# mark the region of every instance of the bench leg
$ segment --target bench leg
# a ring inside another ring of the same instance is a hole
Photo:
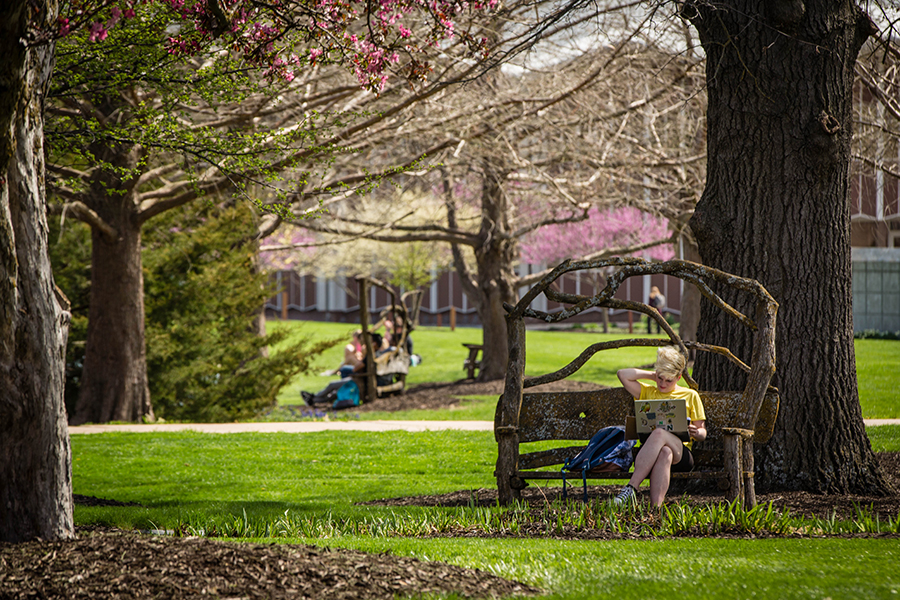
[[[754,476],[755,470],[753,446],[752,438],[742,438],[742,460],[744,496],[743,495],[744,508],[748,509],[756,506],[757,502],[755,494],[755,485]]]
[[[744,485],[743,469],[744,463],[742,455],[743,446],[741,437],[738,435],[726,435],[723,439],[723,454],[724,466],[729,485],[726,499],[730,502],[739,499],[744,502]]]
[[[467,379],[475,379],[476,375],[476,371],[480,366],[480,362],[477,360],[477,356],[480,350],[474,349],[475,350],[470,350],[468,358],[464,362],[464,367],[467,372]]]
[[[498,500],[501,505],[506,505],[521,498],[521,486],[514,486],[513,477],[518,460],[518,436],[514,433],[504,433],[499,436],[498,445],[498,458],[495,473],[498,489]]]

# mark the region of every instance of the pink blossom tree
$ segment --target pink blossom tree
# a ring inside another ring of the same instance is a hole
[[[375,10],[370,3],[219,1],[139,1],[77,0],[66,3],[63,15],[53,0],[10,0],[0,4],[0,232],[0,305],[5,314],[0,320],[0,390],[0,445],[4,449],[0,464],[0,541],[17,542],[33,538],[56,539],[73,536],[71,458],[63,399],[64,349],[69,313],[68,302],[54,291],[47,250],[43,108],[47,102],[56,47],[77,38],[73,53],[114,40],[112,33],[126,24],[160,23],[170,39],[125,39],[110,52],[107,86],[91,90],[88,98],[66,95],[69,111],[97,109],[94,116],[107,125],[136,114],[145,131],[157,134],[144,145],[121,139],[72,158],[76,164],[57,164],[62,181],[73,186],[65,193],[80,194],[91,187],[116,200],[99,211],[72,201],[70,209],[92,225],[94,243],[140,245],[137,211],[144,207],[144,220],[185,196],[194,198],[234,187],[229,169],[223,181],[204,180],[192,174],[186,183],[167,180],[168,170],[149,163],[146,151],[165,137],[155,128],[161,121],[145,111],[146,99],[134,93],[137,83],[155,79],[154,68],[185,58],[219,58],[227,76],[244,82],[248,65],[261,71],[272,82],[292,80],[300,70],[325,62],[345,62],[365,85],[378,89],[384,85],[384,75],[393,69],[415,80],[430,74],[425,56],[452,35],[479,51],[479,42],[452,28],[456,15],[485,6],[458,2],[381,2]],[[207,64],[188,62],[184,74],[193,69],[198,77],[156,79],[180,99],[205,82]],[[141,55],[162,46],[170,57],[146,70],[130,68]],[[155,208],[135,206],[133,192],[146,192],[150,187],[164,193],[168,202],[159,202],[160,195],[143,199]],[[221,155],[210,154],[197,172],[215,171],[223,164]],[[177,102],[164,106],[175,119],[189,115],[191,109]],[[124,92],[135,104],[110,106],[111,92]],[[199,147],[187,143],[168,150],[190,156]],[[234,139],[231,155],[248,154],[242,140]],[[128,218],[115,222],[132,228],[111,226],[108,218],[124,215]],[[266,182],[261,169],[243,171]],[[287,131],[278,139],[295,139],[297,135]],[[131,312],[141,314],[141,306],[131,304]],[[116,401],[110,394],[101,401]],[[177,188],[181,195],[167,195]]]
[[[356,159],[357,146],[377,141],[379,124],[428,95],[437,82],[421,82],[429,73],[423,61],[434,51],[468,58],[480,50],[474,37],[451,26],[457,15],[483,9],[486,5],[384,1],[371,9],[365,3],[299,2],[185,2],[178,0],[135,3],[126,1],[72,3],[57,21],[57,72],[51,83],[47,133],[52,213],[89,224],[92,231],[91,298],[79,395],[69,423],[146,420],[154,417],[146,371],[140,231],[165,211],[214,195],[233,194],[258,203],[267,214],[259,227],[265,231],[297,196],[324,200],[335,187],[361,193],[384,176],[380,171],[350,182],[333,175],[339,164]],[[399,172],[418,157],[412,155],[383,166],[383,172]],[[409,77],[419,85],[416,91],[407,91]],[[389,73],[397,75],[388,86]]]
[[[587,218],[578,222],[548,225],[528,235],[521,244],[523,261],[531,263],[542,263],[554,265],[570,257],[588,257],[615,247],[626,247],[638,245],[645,241],[667,239],[670,229],[667,219],[654,215],[645,213],[634,207],[623,207],[604,211],[596,207],[590,207]],[[674,253],[671,245],[658,245],[644,251],[652,259],[667,260],[673,257]]]

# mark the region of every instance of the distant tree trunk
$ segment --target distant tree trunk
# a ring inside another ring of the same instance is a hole
[[[482,211],[480,229],[472,246],[475,256],[477,272],[473,275],[467,267],[460,248],[457,244],[451,244],[454,265],[464,292],[470,302],[475,308],[482,325],[482,367],[478,376],[481,381],[497,380],[506,376],[508,357],[508,346],[504,302],[515,304],[518,298],[515,286],[515,276],[513,266],[518,257],[518,247],[516,241],[509,233],[509,209],[502,185],[503,173],[488,159],[484,159],[483,164],[481,199]],[[444,192],[447,197],[448,223],[452,229],[458,227],[450,191],[451,187],[448,175],[444,170],[443,175]]]
[[[144,322],[144,297],[141,255],[141,225],[129,181],[103,171],[92,184],[89,204],[98,216],[117,231],[118,239],[111,239],[96,228],[92,227],[92,251],[91,292],[83,378],[75,413],[70,420],[73,425],[91,422],[126,421],[133,422],[153,417],[147,375]],[[136,152],[119,149],[95,148],[95,154],[121,168],[133,168],[137,163]]]
[[[504,303],[516,304],[517,298],[512,267],[518,257],[518,244],[509,234],[509,209],[502,183],[502,172],[487,159],[483,163],[481,228],[478,235],[479,243],[474,249],[478,267],[477,283],[480,300],[474,302],[483,328],[483,338],[482,367],[478,378],[482,381],[496,380],[506,376],[508,357],[508,346]]]
[[[54,47],[51,43],[26,49],[22,41],[30,38],[30,32],[45,30],[57,21],[58,5],[53,1],[7,0],[0,4],[0,542],[19,542],[39,537],[46,540],[68,538],[74,536],[71,476],[71,457],[64,405],[64,355],[70,315],[64,298],[55,294],[49,260],[44,182],[43,103],[52,69]]]
[[[781,406],[774,438],[757,451],[756,475],[759,487],[841,493],[880,493],[887,489],[866,435],[858,398],[853,340],[850,249],[849,182],[852,85],[856,55],[872,29],[868,19],[855,3],[814,0],[727,1],[714,3],[693,2],[683,8],[698,30],[707,55],[708,111],[708,180],[691,223],[705,265],[759,280],[780,303],[777,327],[777,370],[773,384],[781,390]],[[704,303],[698,336],[702,341],[727,345],[748,360],[750,345],[746,335]],[[694,375],[706,388],[740,388],[744,381],[720,361],[700,354]]]

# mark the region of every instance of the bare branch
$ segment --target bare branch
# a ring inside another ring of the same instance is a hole
[[[106,222],[95,212],[82,202],[77,201],[60,204],[50,204],[48,207],[48,212],[55,215],[57,214],[61,216],[61,223],[69,215],[95,229],[99,230],[103,236],[112,241],[117,240],[119,236],[118,231]]]

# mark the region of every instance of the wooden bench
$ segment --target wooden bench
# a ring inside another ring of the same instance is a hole
[[[481,369],[482,364],[477,355],[483,350],[483,345],[475,344],[467,344],[463,344],[468,350],[468,356],[464,362],[463,368],[467,371],[467,379],[474,379],[477,375],[476,371]]]
[[[746,507],[755,505],[753,443],[766,443],[772,436],[779,403],[778,390],[769,385],[775,370],[775,322],[778,304],[758,282],[685,261],[649,262],[635,257],[576,262],[564,261],[519,299],[517,306],[506,305],[509,358],[505,387],[496,407],[494,429],[499,451],[495,471],[500,503],[508,503],[518,498],[529,480],[564,479],[560,469],[566,458],[573,457],[585,446],[569,446],[530,452],[521,444],[552,441],[587,441],[602,427],[625,424],[626,417],[633,416],[633,398],[622,387],[589,392],[526,393],[524,389],[562,380],[576,373],[596,352],[624,347],[676,345],[685,356],[690,351],[710,352],[726,358],[747,374],[743,391],[703,392],[686,371],[682,374],[689,386],[699,392],[706,413],[707,441],[694,444],[695,472],[673,475],[677,479],[718,479],[729,500],[740,499]],[[592,344],[567,365],[552,373],[525,379],[525,318],[536,318],[546,324],[558,323],[592,307],[622,309],[645,314],[658,323],[669,339],[625,339]],[[696,286],[705,299],[752,331],[751,364],[745,364],[727,348],[682,340],[655,309],[643,303],[615,298],[619,286],[630,277],[666,274]],[[556,279],[575,270],[607,270],[607,286],[592,298],[557,291]],[[752,318],[737,311],[713,291],[713,286],[732,288],[733,292],[747,294],[754,311]],[[563,307],[553,314],[530,308],[540,293]],[[605,473],[591,478],[624,479],[631,476],[625,472],[614,474]]]
[[[570,445],[524,453],[521,444],[551,441],[573,441],[586,442],[602,427],[624,425],[627,416],[633,416],[634,398],[623,388],[608,388],[595,391],[535,393],[523,394],[516,433],[520,444],[517,467],[513,475],[512,486],[521,490],[527,486],[526,480],[580,480],[582,475],[574,473],[563,474],[562,467],[566,459],[575,456],[586,445]],[[692,472],[671,474],[673,479],[715,479],[730,499],[741,498],[746,507],[756,504],[754,484],[753,443],[765,443],[772,436],[780,398],[775,390],[765,394],[754,431],[730,426],[740,421],[736,410],[741,400],[734,392],[700,392],[707,419],[707,439],[693,451],[696,465]],[[630,479],[630,472],[587,474],[587,479]],[[498,410],[495,416],[495,431],[500,428]]]
[[[368,393],[370,381],[375,381],[375,396],[380,398],[389,394],[402,393],[406,390],[406,377],[409,373],[409,355],[404,348],[399,348],[395,351],[385,353],[380,356],[376,356],[374,361],[375,369],[375,376],[370,378],[368,372],[354,374],[353,379],[359,387],[361,398],[371,398]]]
[[[386,283],[371,277],[358,277],[357,281],[359,288],[359,298],[364,299],[369,298],[369,289],[380,288],[391,298],[390,303],[377,323],[371,325],[368,304],[364,301],[360,301],[360,324],[363,342],[367,349],[364,360],[366,366],[363,372],[353,375],[361,391],[361,402],[371,402],[384,395],[394,393],[403,393],[410,363],[410,357],[406,349],[406,338],[417,322],[423,291],[415,290],[402,294],[399,301],[393,288]],[[402,330],[399,334],[399,339],[391,350],[378,356],[373,344],[372,331],[383,325],[385,320],[392,315],[398,317],[402,324]]]

